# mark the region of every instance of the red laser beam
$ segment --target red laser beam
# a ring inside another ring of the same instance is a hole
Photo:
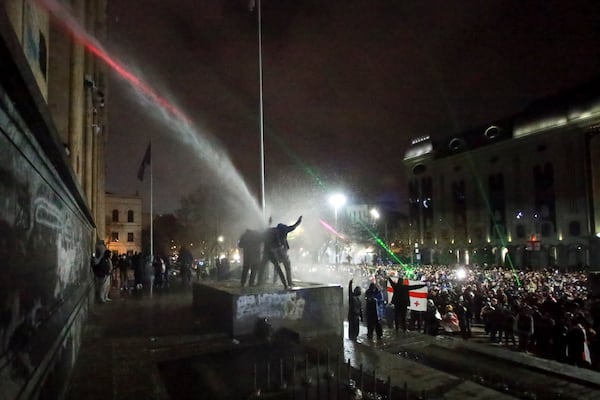
[[[103,61],[123,78],[156,104],[167,111],[175,117],[189,124],[190,122],[189,118],[175,106],[163,97],[158,94],[155,90],[127,69],[123,64],[103,50],[99,44],[89,35],[85,31],[73,17],[59,4],[55,1],[47,0],[38,0],[37,3],[49,12],[62,27],[72,36],[74,40],[82,45],[91,53]]]
[[[328,230],[341,239],[343,239],[345,238],[332,227],[328,224],[322,220],[319,220],[320,223]]]

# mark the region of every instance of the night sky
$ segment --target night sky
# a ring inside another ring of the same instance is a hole
[[[299,191],[319,196],[340,188],[358,202],[395,198],[402,209],[405,205],[406,181],[401,159],[411,139],[423,135],[442,136],[514,114],[532,100],[568,88],[600,74],[600,3],[596,1],[542,1],[262,0],[265,145],[267,205],[275,196],[289,206],[286,195],[297,198]],[[219,141],[254,194],[260,189],[258,50],[256,8],[250,13],[247,1],[155,0],[109,0],[107,49],[192,119],[201,133]],[[148,186],[135,178],[149,138],[153,140],[154,199],[156,212],[171,212],[179,207],[179,199],[202,182],[210,182],[217,192],[228,177],[217,177],[165,126],[148,115],[154,113],[136,102],[127,83],[111,73],[108,104],[109,118],[107,190],[121,194],[146,193]]]

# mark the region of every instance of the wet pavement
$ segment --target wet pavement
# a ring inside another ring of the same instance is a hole
[[[242,354],[246,349],[261,348],[261,341],[252,337],[232,339],[208,324],[207,319],[192,313],[192,291],[175,286],[168,290],[155,291],[151,299],[147,294],[139,296],[112,294],[113,302],[92,306],[86,326],[67,398],[72,399],[158,399],[185,398],[172,393],[184,393],[188,385],[194,385],[194,378],[176,374],[189,367],[180,360],[188,360],[213,381],[221,383],[226,389],[228,380],[216,374],[228,371],[215,371],[204,365],[221,365],[206,355],[225,354]],[[579,399],[600,398],[600,374],[528,355],[500,346],[492,345],[479,328],[475,327],[473,339],[467,341],[444,336],[432,337],[415,332],[399,333],[385,328],[382,340],[370,340],[366,338],[366,330],[363,326],[357,341],[343,340],[343,361],[350,360],[354,380],[360,385],[373,380],[373,371],[379,381],[386,382],[389,378],[393,386],[406,389],[399,398],[490,399],[540,399],[544,398]],[[321,348],[326,341],[317,339],[314,343],[304,343],[308,347]],[[238,374],[243,373],[234,368],[228,368]]]

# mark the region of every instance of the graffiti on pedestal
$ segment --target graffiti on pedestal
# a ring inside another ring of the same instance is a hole
[[[305,299],[301,297],[297,296],[297,292],[289,292],[287,293],[268,293],[248,295],[238,297],[236,304],[236,316],[237,320],[248,317],[254,317],[279,318],[295,320],[301,319],[304,313]]]

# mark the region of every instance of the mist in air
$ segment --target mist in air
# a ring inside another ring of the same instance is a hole
[[[240,214],[245,216],[248,223],[258,225],[262,223],[262,213],[255,198],[250,192],[245,182],[231,161],[226,151],[208,131],[198,129],[177,105],[177,101],[168,99],[173,99],[173,95],[158,94],[154,87],[147,84],[150,80],[141,73],[139,68],[124,64],[107,52],[99,41],[87,32],[65,7],[53,0],[40,0],[39,4],[53,14],[62,24],[65,29],[70,32],[90,51],[105,62],[122,80],[123,84],[127,84],[132,90],[138,103],[147,115],[164,129],[155,129],[169,139],[178,141],[191,152],[219,184],[218,188],[229,209],[235,210]]]

